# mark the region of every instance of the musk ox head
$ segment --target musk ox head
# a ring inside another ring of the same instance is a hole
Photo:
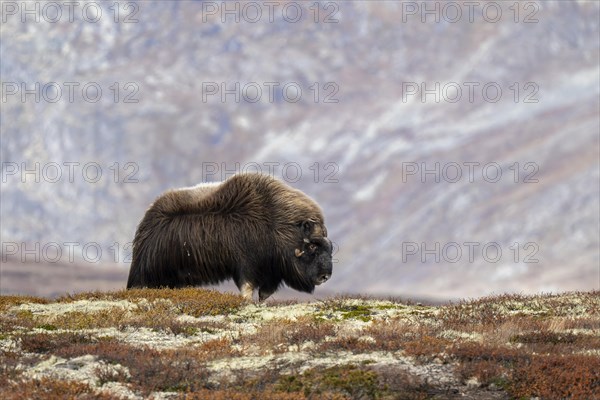
[[[299,238],[294,249],[293,266],[297,274],[302,277],[298,282],[285,282],[294,289],[312,293],[316,285],[319,285],[327,281],[332,276],[332,243],[327,237],[327,232],[325,226],[317,222],[308,220],[298,223],[298,228],[300,233]]]

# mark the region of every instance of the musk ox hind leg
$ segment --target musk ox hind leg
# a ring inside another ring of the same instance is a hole
[[[246,281],[242,283],[240,287],[240,291],[243,297],[251,302],[253,298],[254,286],[250,283]]]

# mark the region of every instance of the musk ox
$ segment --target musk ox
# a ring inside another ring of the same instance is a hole
[[[299,291],[313,293],[315,286],[329,280],[332,273],[332,242],[328,239],[323,215],[318,205],[305,194],[267,175],[255,173],[242,173],[216,184],[203,184],[193,187],[168,191],[156,199],[146,212],[137,229],[133,244],[133,257],[126,288],[151,287],[180,287],[219,283],[232,278],[244,297],[252,299],[254,289],[258,289],[260,301],[265,300],[283,284]]]

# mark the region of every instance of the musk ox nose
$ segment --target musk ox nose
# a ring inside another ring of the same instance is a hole
[[[322,283],[326,282],[331,276],[331,273],[328,273],[320,275],[319,280]]]

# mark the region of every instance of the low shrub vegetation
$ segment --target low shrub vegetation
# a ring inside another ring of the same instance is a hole
[[[309,303],[286,301],[251,304],[238,295],[190,288],[184,289],[149,289],[74,294],[53,300],[16,296],[0,296],[0,398],[61,398],[96,399],[157,395],[186,399],[442,399],[476,398],[487,399],[593,399],[600,391],[600,291],[531,296],[503,295],[439,306],[415,304],[406,301],[340,297]]]

